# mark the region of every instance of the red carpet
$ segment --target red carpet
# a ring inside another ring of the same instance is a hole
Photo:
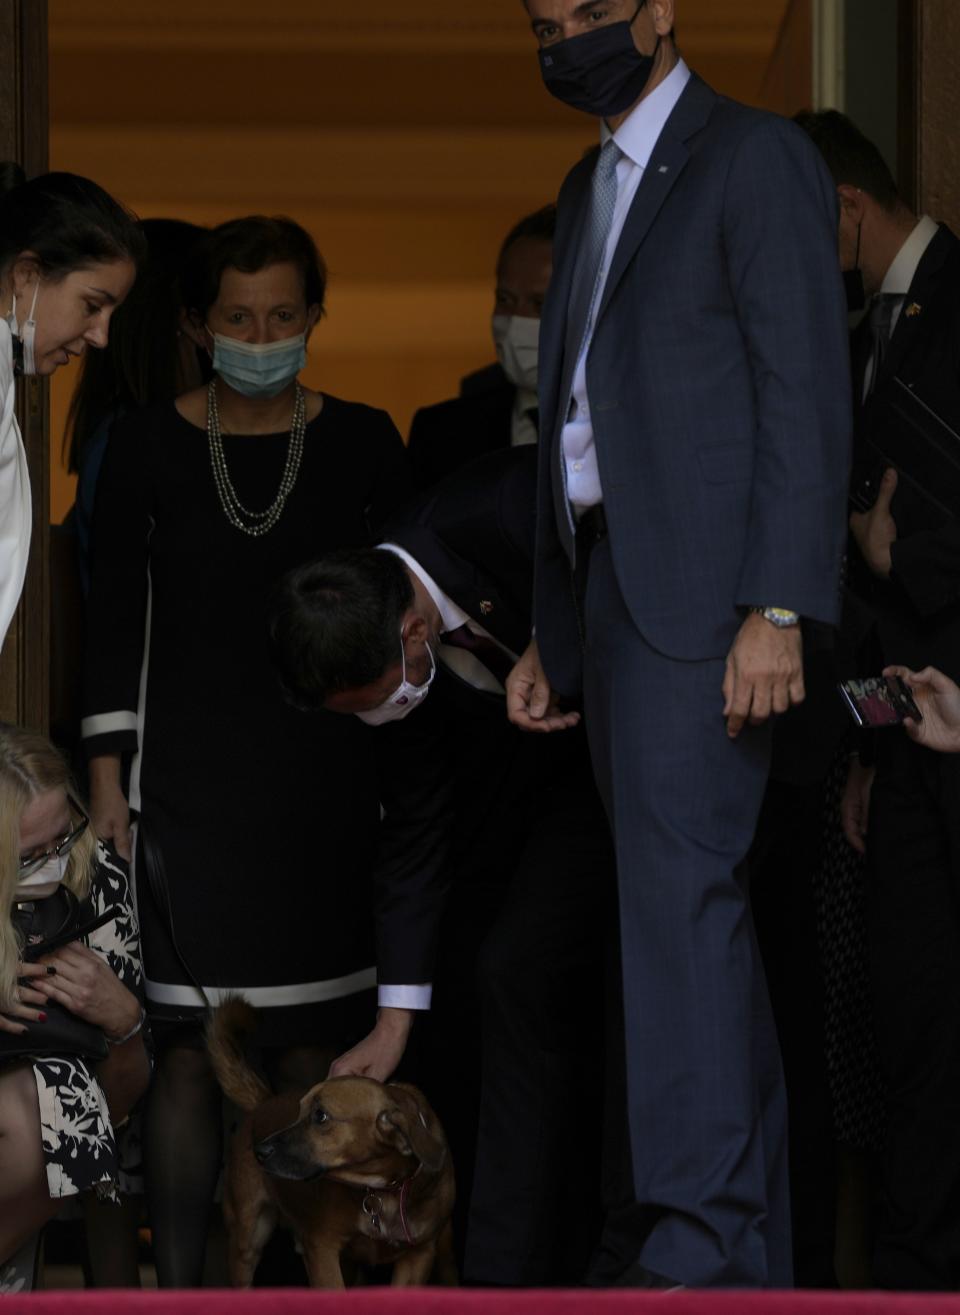
[[[875,1293],[806,1293],[684,1292],[657,1294],[574,1292],[508,1292],[368,1289],[342,1294],[285,1289],[276,1291],[151,1293],[53,1292],[2,1299],[2,1315],[137,1315],[482,1315],[625,1315],[629,1312],[658,1310],[673,1315],[915,1315],[960,1315],[960,1296],[922,1296]]]

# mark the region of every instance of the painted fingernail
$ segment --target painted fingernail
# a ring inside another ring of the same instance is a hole
[[[44,1024],[47,1020],[47,1013],[39,1013],[38,1016],[37,1021]]]
[[[46,971],[47,975],[54,976],[58,972],[54,966],[47,966]]]

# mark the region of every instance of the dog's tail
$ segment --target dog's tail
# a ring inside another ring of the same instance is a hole
[[[256,1016],[254,1008],[241,995],[227,997],[211,1014],[206,1031],[207,1048],[218,1082],[227,1098],[244,1111],[251,1111],[272,1095],[268,1086],[251,1067],[245,1055],[243,1041],[255,1030]]]

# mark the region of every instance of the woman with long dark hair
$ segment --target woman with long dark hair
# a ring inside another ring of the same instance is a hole
[[[144,242],[133,216],[93,181],[67,173],[49,173],[27,181],[18,165],[0,164],[0,540],[0,645],[5,636],[20,597],[27,564],[31,527],[31,497],[26,458],[15,414],[15,375],[48,376],[74,356],[82,356],[88,347],[105,347],[111,316],[131,289]]]

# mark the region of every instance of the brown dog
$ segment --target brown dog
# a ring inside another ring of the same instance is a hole
[[[230,1280],[235,1287],[249,1287],[264,1247],[279,1221],[291,1227],[299,1239],[311,1287],[344,1288],[344,1264],[393,1265],[393,1286],[457,1282],[450,1223],[455,1191],[450,1154],[438,1120],[416,1087],[398,1083],[384,1085],[366,1078],[336,1078],[315,1085],[300,1101],[274,1096],[243,1055],[243,1039],[255,1028],[255,1010],[239,997],[223,1003],[213,1014],[207,1032],[208,1049],[219,1082],[226,1096],[245,1113],[227,1155],[224,1194]]]

